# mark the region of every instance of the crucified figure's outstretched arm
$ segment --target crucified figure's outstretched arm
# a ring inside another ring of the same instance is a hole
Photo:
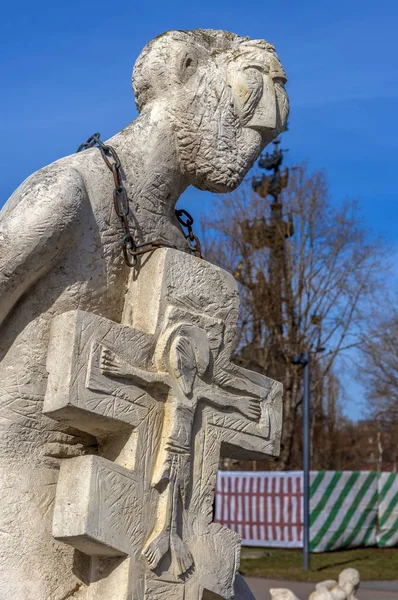
[[[104,346],[102,346],[100,358],[100,364],[101,370],[106,376],[117,377],[131,380],[140,385],[155,384],[163,384],[170,388],[169,375],[166,373],[157,373],[149,371],[133,366],[127,361],[118,356],[115,352]]]
[[[251,396],[242,396],[219,390],[209,385],[206,385],[198,390],[197,400],[202,400],[214,405],[224,408],[232,408],[237,410],[242,414],[252,420],[259,420],[261,412],[260,398],[256,398]]]

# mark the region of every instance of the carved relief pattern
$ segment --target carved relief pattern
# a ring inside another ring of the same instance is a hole
[[[48,360],[49,381],[44,406],[45,413],[52,418],[96,436],[99,441],[99,456],[84,456],[64,462],[61,468],[54,514],[54,536],[93,557],[122,557],[140,564],[139,571],[123,572],[123,589],[131,589],[141,577],[142,598],[153,598],[153,589],[162,582],[185,589],[186,597],[196,598],[207,591],[226,599],[232,597],[234,577],[239,563],[239,539],[236,534],[212,522],[212,509],[220,453],[229,448],[241,456],[275,455],[278,451],[281,423],[281,385],[265,377],[243,370],[231,364],[232,336],[238,315],[238,296],[233,278],[223,271],[187,254],[168,249],[157,251],[142,267],[138,283],[131,281],[122,325],[90,313],[73,311],[54,318]],[[137,328],[135,308],[148,304],[148,289],[159,300],[152,308],[152,320],[144,331]],[[103,599],[100,581],[94,598]],[[194,287],[200,302],[195,302],[190,292]],[[65,358],[71,361],[65,377]],[[182,285],[178,284],[182,272],[185,277]]]

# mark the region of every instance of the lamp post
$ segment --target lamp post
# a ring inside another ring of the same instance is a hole
[[[309,352],[304,352],[303,354],[297,355],[293,358],[293,363],[303,365],[304,392],[303,413],[303,567],[306,571],[310,569],[310,356]]]

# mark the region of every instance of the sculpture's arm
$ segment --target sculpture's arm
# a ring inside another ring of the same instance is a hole
[[[139,385],[158,384],[162,384],[170,386],[169,377],[167,373],[157,373],[139,368],[132,365],[128,362],[121,358],[114,352],[103,345],[101,352],[101,360],[100,358],[101,371],[106,375],[130,380]]]
[[[229,362],[226,366],[223,365],[216,369],[214,376],[214,382],[222,388],[226,386],[231,389],[236,390],[237,393],[241,392],[246,393],[248,392],[254,396],[265,397],[267,390],[272,384],[272,380],[261,374],[256,372],[253,372]]]
[[[204,387],[199,389],[197,393],[198,400],[203,400],[211,404],[224,408],[232,408],[239,411],[242,414],[250,419],[256,420],[260,419],[261,411],[260,399],[247,396],[241,396],[222,391],[221,392],[209,385],[205,385]]]
[[[73,241],[73,231],[76,227],[76,221],[86,196],[84,184],[79,173],[74,170],[62,170],[49,167],[36,173],[22,184],[10,198],[0,213],[0,325],[22,295],[54,266]]]

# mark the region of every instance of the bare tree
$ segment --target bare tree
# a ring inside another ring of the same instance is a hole
[[[301,467],[298,435],[302,398],[302,369],[292,364],[292,357],[305,351],[312,352],[312,398],[314,419],[312,425],[314,453],[325,444],[325,432],[329,426],[328,438],[333,438],[338,417],[336,405],[337,395],[336,361],[344,352],[358,344],[363,334],[369,305],[378,289],[385,270],[385,251],[380,241],[372,241],[362,223],[357,202],[348,200],[336,206],[329,197],[325,175],[321,172],[311,172],[305,163],[294,170],[288,185],[276,201],[253,192],[248,183],[235,193],[217,197],[211,214],[204,215],[202,222],[206,258],[232,272],[240,284],[242,306],[239,333],[236,343],[235,360],[243,365],[260,371],[284,383],[284,425],[281,454],[275,468],[281,469]],[[330,467],[330,446],[328,463]]]
[[[386,463],[396,471],[398,460],[398,446],[397,441],[398,429],[398,311],[396,303],[387,298],[381,307],[382,316],[372,318],[373,325],[363,341],[361,348],[361,359],[358,369],[358,374],[365,385],[368,416],[377,427],[378,431],[378,451],[380,468]]]
[[[360,372],[366,385],[367,392],[368,408],[370,415],[376,418],[380,416],[387,420],[398,422],[398,309],[388,304],[383,305],[383,317],[373,321],[373,326],[363,341],[361,354],[362,358],[360,366]]]

